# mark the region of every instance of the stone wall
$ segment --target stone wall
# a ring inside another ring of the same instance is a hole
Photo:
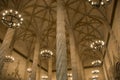
[[[115,80],[116,75],[115,68],[117,62],[120,61],[120,1],[119,0],[115,0],[117,1],[116,9],[115,10],[115,14],[113,15],[115,15],[113,20],[112,31],[111,31],[109,40],[107,48],[105,57],[104,58],[104,63],[105,67],[104,65],[106,73],[106,77],[107,77],[109,78],[105,80]]]

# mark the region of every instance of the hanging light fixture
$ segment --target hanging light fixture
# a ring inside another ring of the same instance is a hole
[[[48,79],[48,76],[42,76],[40,77],[44,80]]]
[[[72,77],[72,74],[70,73],[67,74],[68,77]]]
[[[13,60],[15,60],[13,56],[5,56],[4,58],[4,62],[11,62],[11,63],[15,61]]]
[[[67,73],[68,79],[68,80],[72,80],[72,73]]]
[[[53,53],[53,52],[49,50],[45,49],[46,50],[42,50],[40,53],[41,56],[45,58],[50,58],[51,55],[52,57]]]
[[[102,61],[100,60],[96,60],[91,63],[93,66],[97,66],[101,65]]]
[[[32,68],[28,67],[30,68],[27,68],[27,72],[30,73],[32,72]]]
[[[95,74],[97,74],[101,71],[97,70],[94,70],[90,73]]]
[[[94,75],[93,77],[92,75],[92,80],[98,80],[96,79],[100,76],[97,75]]]
[[[3,24],[7,25],[9,28],[15,28],[18,27],[16,28],[20,27],[20,26],[23,22],[23,20],[22,15],[17,12],[19,11],[15,11],[11,9],[9,10],[5,10],[2,14],[2,20]]]
[[[102,49],[105,44],[105,42],[101,40],[96,40],[94,41],[90,44],[90,47],[93,49],[97,49],[95,50],[99,49],[100,51],[101,47]]]
[[[94,7],[100,8],[98,7],[103,6],[104,6],[110,3],[112,0],[88,0],[89,3]]]

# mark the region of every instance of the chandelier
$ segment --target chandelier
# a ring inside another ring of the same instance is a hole
[[[68,77],[72,77],[72,74],[70,73],[67,74]]]
[[[42,76],[41,78],[45,80],[48,79],[48,76]]]
[[[93,77],[92,75],[92,80],[98,80],[96,79],[100,76],[97,75],[94,75]]]
[[[94,70],[90,73],[95,74],[97,74],[101,71],[97,70]]]
[[[22,15],[17,12],[19,11],[15,11],[11,9],[9,10],[5,10],[2,14],[2,20],[3,24],[7,25],[9,28],[15,28],[18,27],[16,28],[20,27],[21,23],[22,25],[23,20]]]
[[[69,80],[73,80],[72,77],[72,73],[68,73],[67,76]]]
[[[90,4],[91,5],[94,7],[100,8],[98,7],[103,6],[104,6],[110,3],[112,1],[110,0],[88,0],[88,1]]]
[[[32,69],[31,68],[27,68],[27,72],[30,73],[32,72]]]
[[[50,58],[51,55],[52,57],[53,53],[53,52],[49,50],[45,49],[46,50],[42,50],[40,53],[42,57],[46,58]]]
[[[100,60],[96,60],[91,63],[93,66],[97,66],[101,65],[102,62]]]
[[[14,62],[15,58],[14,60],[14,57],[10,56],[5,56],[4,61],[5,62]]]
[[[90,44],[90,47],[93,49],[100,49],[105,45],[104,41],[100,40],[97,40],[95,41]]]

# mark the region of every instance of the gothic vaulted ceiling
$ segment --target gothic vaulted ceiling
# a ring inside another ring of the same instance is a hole
[[[30,55],[34,55],[32,53],[34,46],[34,39],[36,35],[39,35],[40,39],[40,45],[41,49],[50,49],[54,54],[54,59],[53,57],[54,62],[52,63],[54,63],[53,67],[55,67],[55,62],[56,42],[56,14],[57,4],[56,0],[1,0],[0,3],[0,13],[7,9],[11,9],[19,11],[19,13],[21,13],[24,19],[24,21],[20,28],[18,29],[17,30],[15,40],[16,38],[15,47],[16,49],[26,56]],[[90,47],[91,42],[97,39],[104,40],[106,39],[107,29],[109,29],[109,26],[106,26],[110,24],[112,12],[113,2],[110,5],[98,8],[93,7],[89,4],[87,0],[64,0],[64,4],[66,12],[67,15],[72,24],[72,28],[75,34],[76,41],[77,45],[77,49],[79,50],[79,54],[82,59],[85,67],[86,65],[86,63],[90,65],[90,61],[97,60],[95,59],[100,59],[102,56],[100,52],[98,51],[93,51]],[[7,28],[8,27],[4,26],[0,21],[1,26],[0,27],[0,37],[2,41],[6,32]],[[67,53],[70,54],[69,47],[69,41],[67,38]],[[68,59],[69,65],[70,67],[70,58],[68,54]],[[66,36],[69,37],[68,34],[67,28],[66,30]],[[44,64],[46,61],[47,60],[43,60]],[[28,51],[32,50],[31,51],[31,52]],[[2,16],[1,14],[0,17]]]

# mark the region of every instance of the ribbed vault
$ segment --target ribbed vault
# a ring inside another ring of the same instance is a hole
[[[36,35],[39,35],[40,44],[41,50],[46,48],[51,50],[54,54],[53,63],[54,63],[53,67],[55,70],[55,60],[56,42],[56,9],[57,3],[56,5],[56,0],[1,0],[0,3],[0,8],[1,14],[3,10],[8,9],[18,10],[22,15],[24,17],[24,21],[22,27],[17,30],[16,41],[16,44],[20,44],[17,41],[21,41],[25,44],[29,52],[29,49],[33,49],[34,47],[29,48],[29,46],[34,44],[34,37],[35,39]],[[82,59],[84,63],[87,62],[92,59],[93,60],[97,59],[101,59],[102,56],[100,52],[94,51],[90,48],[90,43],[95,40],[97,39],[104,40],[107,27],[104,22],[107,22],[107,12],[106,7],[95,8],[90,5],[87,1],[88,0],[64,0],[64,4],[67,16],[69,21],[71,22],[73,31],[74,31],[77,45],[78,46],[79,54]],[[68,47],[68,54],[70,54],[69,51],[69,40],[67,41]],[[68,31],[66,27],[66,32],[68,36]],[[70,64],[70,61],[70,59],[68,55],[68,60]],[[43,63],[48,62],[45,60],[43,60]],[[22,52],[24,56],[25,55],[27,54],[25,53]],[[32,53],[26,55],[29,55],[33,55]],[[44,64],[46,68],[47,65],[48,64]],[[86,60],[87,57],[87,61]],[[69,66],[71,65],[69,64]],[[67,27],[67,24],[66,25]]]

